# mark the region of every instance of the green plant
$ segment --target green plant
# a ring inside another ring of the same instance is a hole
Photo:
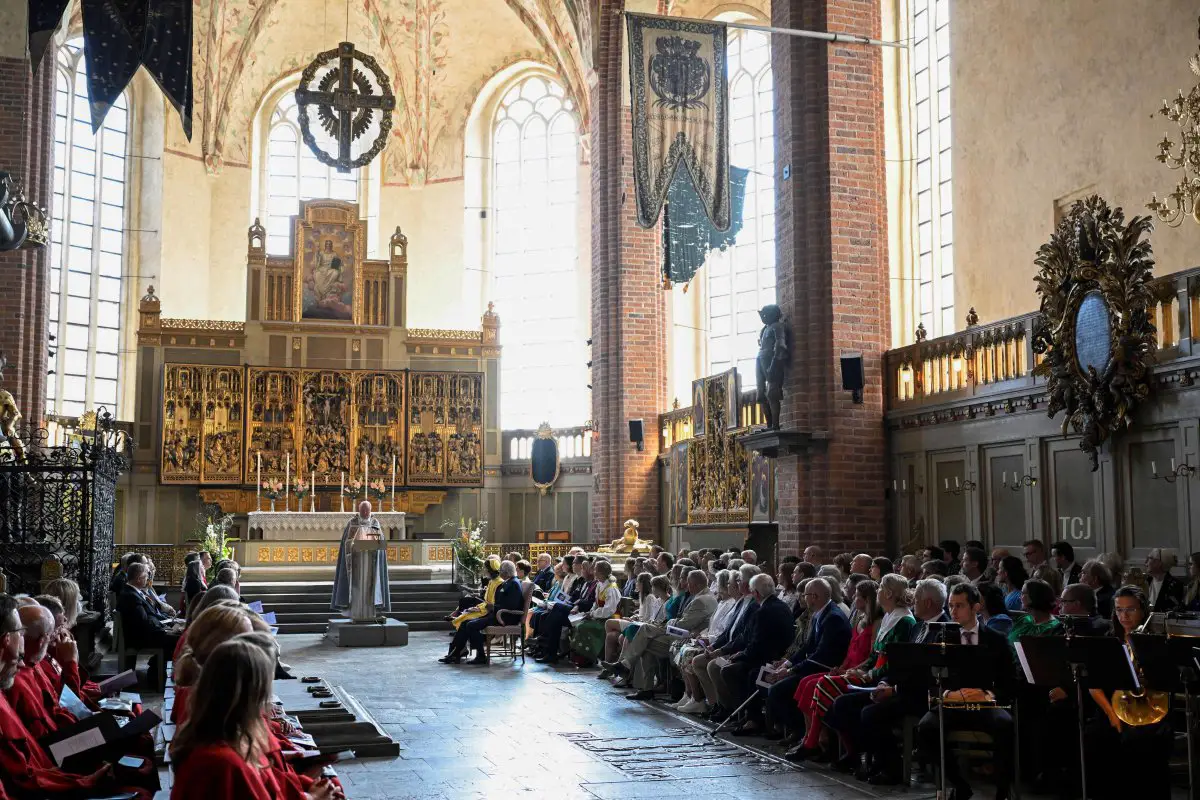
[[[229,514],[222,514],[218,511],[208,510],[203,510],[197,515],[198,523],[198,529],[195,537],[200,543],[200,551],[206,551],[210,554],[214,568],[210,568],[208,577],[209,581],[215,578],[215,565],[223,559],[232,559],[233,555],[232,543],[239,540],[227,535],[233,523],[233,517]]]
[[[487,520],[474,521],[463,517],[458,522],[447,520],[442,523],[441,528],[453,532],[452,545],[459,568],[474,578],[481,574],[486,556],[484,534],[487,524]]]

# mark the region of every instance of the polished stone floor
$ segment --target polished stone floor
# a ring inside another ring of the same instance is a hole
[[[439,665],[436,660],[447,650],[446,633],[413,633],[408,647],[351,650],[338,648],[318,635],[281,636],[282,656],[297,675],[317,674],[351,692],[402,747],[401,757],[343,763],[336,766],[350,797],[358,800],[532,798],[551,800],[616,800],[663,797],[720,800],[856,800],[880,796],[873,788],[817,768],[804,771],[736,741],[714,740],[688,718],[654,705],[631,701],[596,677],[596,671],[495,659],[489,667]],[[916,799],[927,794],[915,790],[904,795]]]

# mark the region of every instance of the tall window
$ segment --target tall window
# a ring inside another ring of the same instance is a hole
[[[298,213],[300,200],[331,199],[358,202],[359,170],[341,173],[319,161],[302,139],[294,93],[289,90],[278,103],[269,121],[266,186],[267,252],[274,255],[287,255],[290,247],[290,218]],[[323,140],[324,134],[314,120],[313,133],[319,140]]]
[[[776,301],[773,93],[769,35],[740,29],[730,29],[728,40],[728,68],[730,111],[730,164],[749,170],[743,214],[744,223],[733,246],[725,252],[713,252],[707,260],[709,375],[736,366],[745,381],[753,377],[758,330],[762,329],[757,309]]]
[[[128,107],[124,94],[117,99],[98,134],[92,133],[86,70],[81,40],[73,40],[59,50],[56,66],[55,125],[49,325],[55,355],[50,359],[47,392],[47,413],[76,416],[101,406],[117,413],[125,214]]]
[[[501,422],[505,428],[534,428],[544,421],[556,426],[582,425],[590,416],[586,368],[587,360],[577,246],[578,150],[578,123],[572,102],[557,82],[533,74],[510,88],[499,103],[492,130],[492,204],[494,215],[492,266],[496,304],[504,323],[505,351],[502,361]]]
[[[916,173],[916,255],[917,307],[921,323],[931,337],[953,333],[957,329],[954,305],[952,168],[951,159],[949,0],[910,0],[913,37],[911,63],[915,107],[913,115]]]

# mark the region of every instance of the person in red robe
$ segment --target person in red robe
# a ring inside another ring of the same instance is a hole
[[[239,637],[221,644],[207,658],[194,689],[196,695],[205,697],[207,701],[192,708],[187,720],[176,732],[170,750],[175,776],[171,800],[211,800],[216,797],[262,800],[294,796],[295,785],[284,781],[270,765],[268,754],[272,746],[265,718],[272,694],[273,663],[260,646]],[[345,797],[340,788],[327,780],[315,781],[305,793],[310,800],[341,800]]]
[[[74,724],[78,720],[58,703],[59,697],[40,666],[46,655],[53,630],[53,615],[47,608],[34,604],[18,607],[18,615],[24,630],[23,664],[18,670],[12,686],[6,691],[11,706],[35,738],[41,738],[55,731],[61,726]]]
[[[107,764],[90,775],[77,775],[56,767],[8,701],[7,694],[12,688],[20,667],[24,649],[24,627],[17,609],[17,601],[9,595],[0,594],[0,798],[10,797],[15,800],[52,798],[61,795],[114,789],[111,769]],[[141,792],[140,796],[149,797],[149,793]]]
[[[49,595],[41,595],[33,598],[53,614],[54,628],[46,655],[40,663],[39,668],[50,683],[56,697],[61,696],[63,688],[67,687],[93,711],[99,710],[96,701],[100,693],[99,686],[91,682],[85,682],[78,661],[78,647],[67,625],[67,619],[62,602],[56,597]]]

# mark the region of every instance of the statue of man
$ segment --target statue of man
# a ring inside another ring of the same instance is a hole
[[[789,355],[788,334],[781,310],[778,305],[770,304],[759,310],[760,318],[764,324],[759,336],[759,351],[756,361],[756,382],[759,401],[762,407],[768,428],[777,430],[780,426],[779,416],[782,396],[782,386]]]
[[[347,522],[343,531],[336,570],[331,608],[336,611],[346,611],[350,608],[351,560],[348,551],[352,542],[357,539],[382,539],[382,528],[379,521],[372,514],[372,508],[369,501],[363,500],[358,507],[358,513]],[[380,549],[375,555],[376,578],[374,604],[377,610],[391,611],[386,558],[386,550]]]

